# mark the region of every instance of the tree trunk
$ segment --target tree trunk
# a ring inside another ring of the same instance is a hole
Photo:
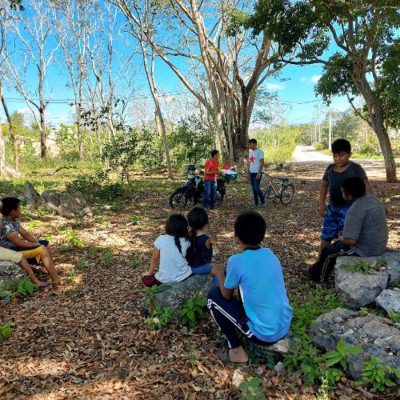
[[[1,123],[0,124],[0,176],[4,176],[5,174],[5,146],[2,128]]]
[[[155,116],[157,129],[160,136],[162,136],[163,140],[167,166],[168,172],[168,177],[173,180],[173,172],[171,164],[169,149],[167,139],[166,133],[166,129],[164,121],[161,110],[158,103],[158,98],[156,101],[155,99],[156,105]]]
[[[15,168],[18,172],[19,168],[19,161],[18,146],[15,137],[13,127],[13,123],[6,104],[3,92],[3,89],[2,82],[0,82],[0,94],[1,100],[6,116],[9,126],[9,130],[10,138],[12,143],[14,154],[14,158]]]
[[[81,114],[82,108],[80,102],[82,101],[82,97],[83,75],[83,71],[81,63],[80,64],[80,68],[79,87],[79,99],[76,105],[77,111],[77,125],[78,123],[77,130],[78,139],[79,157],[80,161],[84,161],[83,137],[82,132],[81,118]]]
[[[40,126],[39,126],[41,138],[41,158],[47,157],[46,156],[47,152],[46,143],[46,131],[45,118],[44,109],[41,105],[40,110]]]

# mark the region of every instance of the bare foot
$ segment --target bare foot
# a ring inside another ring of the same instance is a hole
[[[240,347],[233,349],[229,349],[228,354],[229,358],[232,362],[239,363],[244,363],[248,362],[248,357],[243,347],[241,345]]]
[[[57,276],[57,277],[51,280],[53,285],[59,285],[64,283],[64,279],[59,276]]]
[[[33,284],[40,288],[43,284],[43,282],[42,282],[37,279],[31,279],[32,284]]]

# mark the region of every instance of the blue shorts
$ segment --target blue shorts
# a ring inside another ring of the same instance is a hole
[[[340,208],[336,209],[329,205],[328,204],[323,224],[322,232],[321,235],[321,239],[325,241],[330,241],[338,237],[342,233],[344,225],[345,218],[348,211],[350,207]]]

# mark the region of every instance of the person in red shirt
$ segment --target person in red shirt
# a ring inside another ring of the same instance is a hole
[[[208,199],[210,198],[210,209],[214,209],[215,198],[217,186],[216,175],[223,175],[218,169],[219,163],[219,152],[216,150],[211,150],[211,157],[205,164],[205,169],[204,182],[205,190],[203,203],[203,207],[207,208]]]

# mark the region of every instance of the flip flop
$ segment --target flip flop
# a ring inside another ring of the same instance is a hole
[[[49,283],[43,282],[41,286],[39,286],[36,288],[34,288],[34,291],[39,291],[47,287],[51,286],[51,283]]]
[[[230,360],[229,355],[229,349],[223,349],[218,351],[214,354],[223,362],[224,365],[246,366],[248,366],[248,361],[246,362],[234,362]]]

